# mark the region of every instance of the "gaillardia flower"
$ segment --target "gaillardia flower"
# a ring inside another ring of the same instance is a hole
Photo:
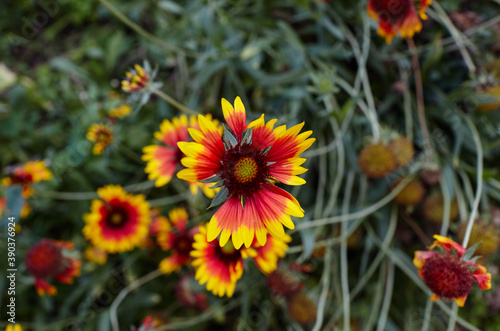
[[[232,243],[228,242],[222,247],[215,241],[211,242],[207,241],[207,230],[204,224],[198,227],[199,232],[193,236],[195,241],[193,245],[193,249],[190,254],[194,259],[192,263],[196,270],[195,277],[201,285],[207,283],[206,289],[214,294],[221,297],[225,295],[231,297],[234,292],[236,283],[241,277],[243,273],[243,257],[241,253],[245,251],[245,247],[240,250],[235,249]]]
[[[104,124],[99,124],[95,123],[87,130],[86,138],[90,141],[95,142],[93,150],[93,154],[97,155],[102,154],[104,150],[113,140],[113,135],[112,128]]]
[[[134,92],[143,90],[147,85],[150,80],[149,76],[146,72],[140,65],[136,64],[133,70],[126,72],[126,77],[121,83],[123,91],[128,92]]]
[[[411,38],[416,33],[420,32],[422,28],[422,23],[420,19],[425,20],[428,18],[425,12],[426,8],[431,4],[432,0],[369,0],[367,12],[375,20],[379,22],[378,29],[378,33],[381,37],[385,37],[387,43],[391,43],[392,39],[400,33],[402,38]],[[420,6],[418,10],[418,15],[415,7],[415,3],[420,3]]]
[[[171,120],[165,119],[160,126],[160,131],[154,133],[154,137],[164,145],[150,145],[143,148],[143,153],[142,160],[148,162],[145,171],[148,175],[149,180],[156,180],[155,185],[158,187],[165,185],[171,180],[180,164],[181,159],[185,156],[180,150],[177,144],[179,142],[187,142],[189,138],[188,130],[192,128],[195,129],[200,129],[196,116],[190,116],[189,123],[186,114],[179,117],[175,117]],[[211,184],[202,183],[198,183],[194,180],[189,182],[191,193],[196,194],[200,185],[207,197],[212,198],[214,197],[216,190],[210,189]],[[210,122],[221,131],[217,120],[212,120],[211,115],[208,114],[201,117]]]
[[[491,288],[491,274],[486,272],[486,268],[470,260],[464,259],[466,251],[464,247],[450,239],[439,235],[434,235],[435,241],[430,247],[430,251],[416,251],[413,263],[419,270],[420,276],[433,293],[431,300],[435,301],[442,298],[456,301],[459,307],[463,307],[474,281],[478,283],[480,289],[487,290]],[[433,251],[431,250],[438,247],[439,251]]]
[[[249,248],[255,236],[262,246],[266,243],[268,232],[279,239],[284,237],[283,225],[293,230],[294,226],[290,216],[303,217],[304,213],[298,202],[293,196],[272,183],[277,181],[290,185],[303,185],[305,180],[296,176],[308,170],[301,166],[306,159],[297,157],[313,144],[314,138],[307,139],[313,131],[299,133],[304,124],[299,124],[288,129],[284,125],[273,128],[277,120],[264,121],[264,115],[247,125],[245,109],[241,99],[237,96],[234,107],[226,100],[222,98],[222,106],[225,119],[231,129],[226,129],[222,138],[216,126],[202,116],[198,117],[200,130],[188,129],[195,142],[179,142],[178,147],[187,156],[180,161],[187,168],[178,173],[179,178],[189,181],[201,181],[217,183],[213,187],[222,187],[210,206],[224,203],[213,216],[207,228],[208,242],[212,241],[220,234],[220,245],[225,247],[231,236],[234,248],[239,249],[243,243]]]
[[[40,242],[32,246],[28,251],[25,257],[25,263],[27,272],[35,278],[35,285],[37,292],[40,296],[49,295],[55,295],[57,291],[56,287],[47,283],[47,279],[54,278],[62,283],[69,284],[73,284],[73,278],[80,275],[81,262],[77,260],[63,255],[64,250],[72,250],[74,245],[70,242],[65,242],[48,239],[42,239]]]
[[[150,208],[148,203],[145,199],[144,195],[138,195],[128,194],[120,185],[108,185],[97,190],[100,200],[93,200],[91,206],[91,212],[83,216],[84,220],[86,224],[82,231],[84,235],[94,246],[99,247],[110,253],[119,253],[132,250],[143,242],[145,237],[148,233],[150,218]]]
[[[128,116],[131,112],[132,109],[130,105],[126,104],[124,104],[110,110],[109,112],[109,116],[115,118],[122,118]]]
[[[25,198],[29,198],[33,194],[34,190],[31,185],[42,181],[46,181],[52,179],[52,175],[51,171],[47,169],[43,161],[30,161],[25,164],[14,167],[9,176],[2,179],[1,183],[4,186],[18,185],[22,185],[22,196]]]
[[[175,208],[169,212],[169,221],[160,230],[157,237],[157,241],[162,250],[171,250],[171,255],[165,258],[160,262],[159,269],[164,273],[168,274],[174,271],[180,270],[182,266],[189,263],[190,259],[190,254],[194,240],[193,238],[194,234],[197,230],[194,228],[188,231],[187,229],[188,215],[185,208]]]

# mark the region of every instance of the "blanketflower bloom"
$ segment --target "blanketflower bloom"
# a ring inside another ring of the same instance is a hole
[[[158,187],[165,185],[171,180],[185,155],[181,152],[177,144],[179,142],[185,142],[189,140],[189,135],[188,130],[193,129],[199,129],[200,127],[196,116],[190,116],[189,121],[187,115],[182,115],[171,120],[165,119],[160,126],[160,131],[154,132],[154,137],[164,145],[150,145],[143,148],[143,153],[142,160],[148,162],[145,171],[148,175],[148,180],[155,180],[155,185]],[[217,190],[210,189],[211,184],[199,183],[195,180],[189,182],[192,194],[196,194],[200,186],[207,198],[213,198]],[[209,121],[221,131],[223,131],[217,120],[213,120],[210,114],[202,116],[205,120]]]
[[[100,199],[93,200],[91,206],[91,213],[85,214],[83,218],[86,224],[82,231],[84,235],[94,246],[99,247],[110,253],[119,253],[131,250],[138,246],[144,241],[144,237],[148,234],[148,230],[150,222],[150,209],[149,204],[145,199],[145,195],[140,195],[128,194],[120,185],[110,185],[97,189]]]
[[[245,251],[245,247],[240,250],[235,249],[232,243],[228,242],[222,247],[215,241],[207,242],[207,230],[205,224],[198,227],[199,231],[194,237],[193,249],[190,254],[194,259],[191,263],[196,270],[195,277],[201,285],[207,283],[206,289],[214,294],[221,297],[226,295],[230,298],[233,294],[235,289],[236,283],[241,277],[243,273],[243,259],[242,252]]]
[[[102,154],[104,150],[113,140],[113,135],[112,128],[104,124],[99,124],[95,123],[89,128],[87,132],[86,137],[89,141],[95,142],[93,150],[93,154],[97,155]]]
[[[420,32],[422,28],[422,23],[420,19],[425,20],[429,17],[425,13],[426,8],[431,4],[432,0],[421,0],[417,1],[411,0],[369,0],[367,12],[375,20],[379,22],[378,29],[378,33],[381,37],[385,37],[387,43],[391,43],[392,39],[400,33],[402,38],[410,38],[414,36],[414,34]],[[420,2],[420,6],[418,10],[418,16],[415,6],[415,2]]]
[[[145,88],[150,80],[149,76],[146,72],[140,65],[136,64],[132,70],[126,72],[126,78],[121,82],[122,88],[125,92],[134,92],[139,91]]]
[[[438,235],[434,235],[435,241],[430,247],[430,251],[416,251],[413,263],[419,270],[420,276],[433,293],[431,300],[435,301],[442,298],[456,301],[459,307],[463,307],[474,281],[478,283],[480,289],[488,291],[491,287],[491,274],[486,272],[486,268],[470,260],[463,259],[466,249],[451,239]],[[439,248],[441,252],[431,251],[435,248]]]
[[[128,116],[131,112],[132,109],[130,105],[126,104],[124,104],[122,105],[117,107],[110,110],[109,112],[109,116],[115,118],[122,118]]]
[[[32,246],[28,251],[25,258],[26,269],[35,279],[35,285],[37,292],[40,296],[49,295],[55,295],[57,291],[56,287],[47,283],[47,279],[54,278],[62,283],[69,284],[73,284],[73,278],[80,276],[81,261],[63,255],[64,251],[73,249],[73,244],[70,242],[65,242],[48,239],[42,239],[40,242]]]
[[[244,244],[249,248],[255,236],[261,245],[265,245],[268,232],[280,239],[285,235],[283,225],[293,230],[294,226],[290,216],[303,217],[304,213],[299,203],[292,195],[272,183],[277,181],[290,185],[303,185],[305,180],[297,176],[308,170],[300,166],[306,161],[298,156],[313,144],[314,138],[307,139],[313,131],[299,133],[305,123],[302,123],[287,129],[285,125],[273,128],[277,120],[264,121],[264,115],[247,125],[245,109],[241,99],[237,96],[234,107],[226,100],[222,98],[222,107],[225,119],[230,129],[225,130],[223,139],[215,125],[202,116],[198,117],[200,130],[190,129],[189,133],[195,142],[179,142],[178,147],[187,156],[180,161],[187,168],[178,173],[179,178],[189,181],[217,182],[215,186],[220,186],[221,190],[214,198],[212,206],[224,202],[211,219],[207,230],[208,242],[212,241],[220,234],[220,245],[225,247],[231,236],[233,245],[237,250]]]
[[[3,186],[22,185],[22,196],[25,198],[29,198],[33,194],[34,190],[31,185],[42,181],[46,181],[52,179],[52,172],[47,169],[43,161],[30,161],[23,165],[16,166],[8,177],[3,178],[1,182]]]
[[[157,241],[160,247],[164,250],[170,250],[171,252],[170,256],[163,259],[160,263],[159,268],[163,273],[168,274],[172,272],[180,270],[182,266],[188,264],[190,260],[190,253],[192,249],[192,245],[194,241],[193,237],[197,230],[197,228],[187,229],[188,215],[185,208],[175,208],[169,212],[169,220],[160,230],[157,237]]]

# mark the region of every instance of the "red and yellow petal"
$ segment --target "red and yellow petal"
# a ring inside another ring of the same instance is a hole
[[[438,235],[434,235],[433,238],[436,239],[432,245],[430,247],[431,250],[437,246],[440,246],[446,250],[448,253],[450,249],[452,249],[456,251],[459,258],[462,257],[465,252],[465,248],[451,239],[443,236]]]
[[[67,284],[72,284],[74,278],[80,276],[81,262],[81,261],[71,258],[65,258],[64,261],[64,267],[62,271],[56,275],[55,276],[55,277],[59,282]]]
[[[209,148],[198,143],[192,142],[179,142],[178,145],[180,149],[186,156],[180,162],[187,168],[180,171],[177,175],[180,178],[189,182],[193,182],[206,179],[215,175],[219,171],[221,159],[211,152]]]
[[[223,155],[225,151],[224,146],[221,135],[220,126],[218,126],[216,122],[212,121],[208,116],[198,115],[198,122],[199,130],[195,128],[190,128],[189,133],[195,142],[207,147],[216,157],[220,159]]]
[[[433,0],[421,0],[421,4],[419,10],[419,14],[420,18],[424,20],[428,19],[428,17],[424,10],[428,9],[426,8],[431,5],[432,1]]]
[[[35,284],[36,290],[39,296],[43,296],[47,295],[49,296],[53,296],[57,294],[57,290],[55,286],[51,285],[43,279],[36,278],[35,280]]]
[[[257,150],[261,150],[273,145],[276,140],[276,135],[274,131],[274,126],[278,119],[273,119],[266,123],[265,122],[263,113],[260,118],[248,124],[247,128],[253,128],[252,135],[252,144]]]
[[[171,180],[178,166],[177,155],[178,151],[170,148],[157,145],[151,145],[143,148],[143,153],[142,160],[147,162],[145,171],[148,175],[148,180],[155,180],[155,186],[158,187],[165,185]]]
[[[231,236],[234,248],[238,249],[244,244],[249,248],[255,236],[261,245],[265,245],[267,239],[266,235],[267,231],[277,238],[282,238],[285,236],[283,225],[293,230],[294,226],[290,216],[303,217],[303,211],[298,202],[295,198],[285,191],[271,184],[265,184],[254,196],[246,199],[244,209],[240,200],[234,196],[228,199],[219,209],[214,215],[210,221],[208,228],[208,241],[212,241],[220,234],[220,245],[224,246]]]
[[[304,125],[304,122],[287,129],[283,125],[274,129],[274,132],[276,139],[266,156],[269,162],[277,162],[296,157],[309,148],[315,140],[315,138],[306,139],[312,134],[312,131],[308,131],[298,134]]]
[[[413,6],[412,6],[408,15],[403,21],[401,24],[400,29],[401,37],[404,38],[412,38],[415,34],[420,32],[422,28],[422,24],[421,21],[417,15]]]
[[[168,257],[165,258],[160,262],[159,267],[160,271],[161,271],[166,274],[169,274],[173,272],[178,271],[180,270],[182,266],[188,263],[190,259],[189,256],[182,255],[175,252],[173,254]]]
[[[209,243],[207,240],[207,231],[205,226],[199,226],[199,232],[194,236],[195,242],[193,245],[194,250],[190,254],[194,259],[192,263],[196,270],[195,277],[201,285],[207,283],[206,288],[214,294],[221,297],[225,295],[231,297],[234,292],[237,280],[241,278],[243,271],[243,260],[239,251],[232,248],[233,252],[229,258],[220,258],[222,251],[218,243]],[[231,243],[226,244],[231,246]]]
[[[285,184],[290,185],[302,185],[307,182],[305,180],[297,176],[297,175],[305,173],[307,169],[300,166],[307,160],[304,158],[292,158],[287,160],[276,163],[270,166],[270,173],[273,178]]]
[[[470,261],[465,262],[469,264],[470,264],[477,268],[473,273],[472,276],[477,282],[479,286],[479,288],[483,290],[487,290],[491,289],[491,273],[487,273],[487,269],[483,266],[477,264],[477,263]]]
[[[257,242],[255,242],[254,246],[257,253],[253,258],[254,261],[258,268],[266,275],[271,273],[276,270],[278,263],[279,258],[283,258],[288,247],[287,243],[291,242],[291,237],[288,235],[286,233],[283,239],[279,239],[275,238],[270,235],[269,234],[265,245],[261,245]]]
[[[465,295],[465,296],[454,299],[454,300],[458,305],[460,307],[464,307],[465,302],[467,298],[467,295]]]
[[[419,269],[421,269],[423,266],[426,260],[436,254],[438,254],[437,253],[430,251],[415,251],[414,259],[413,260],[413,264]]]
[[[172,225],[176,228],[178,232],[184,232],[186,229],[188,221],[188,214],[186,209],[182,207],[178,207],[180,208],[175,208],[170,211],[169,214],[169,220]]]
[[[186,115],[182,115],[178,117],[174,117],[171,122],[166,118],[160,125],[160,131],[154,133],[154,137],[168,146],[172,147],[173,149],[177,149],[177,143],[180,141],[188,141],[188,119]]]
[[[242,133],[246,127],[246,115],[245,108],[239,96],[235,98],[234,105],[234,109],[230,102],[223,98],[221,103],[224,117],[228,125],[235,134],[240,142],[242,138]]]

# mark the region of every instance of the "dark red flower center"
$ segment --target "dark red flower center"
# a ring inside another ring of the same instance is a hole
[[[61,248],[48,241],[44,240],[32,246],[27,253],[25,259],[25,263],[27,271],[36,278],[45,278],[56,275],[60,270],[62,266],[63,257],[61,252]]]
[[[223,157],[221,165],[221,177],[225,182],[224,186],[228,189],[230,195],[235,195],[239,197],[244,196],[246,197],[251,196],[263,185],[269,176],[269,172],[265,158],[260,151],[256,150],[248,143],[243,145],[238,145],[227,151]]]
[[[215,256],[226,264],[233,264],[237,262],[242,258],[241,255],[240,251],[235,249],[231,241],[229,241],[222,247],[217,243],[214,244],[215,252]]]
[[[112,207],[111,209],[106,216],[105,221],[105,222],[109,227],[114,228],[120,228],[124,226],[127,222],[128,220],[128,215],[127,211],[119,206],[115,206],[117,207]]]
[[[468,294],[472,287],[473,280],[470,265],[450,254],[444,255],[437,255],[437,254],[426,260],[422,268],[424,281],[432,291],[432,292],[445,299],[454,299],[462,297]]]
[[[373,0],[372,2],[374,10],[376,11],[382,21],[391,22],[395,22],[399,23],[403,21],[409,14],[413,5],[410,0]]]
[[[23,185],[28,184],[33,182],[33,178],[32,174],[22,172],[22,173],[13,174],[11,177],[12,184],[17,185]]]
[[[174,250],[180,254],[185,256],[189,256],[189,254],[192,249],[192,245],[194,241],[193,238],[186,233],[182,233],[177,235],[174,241]]]

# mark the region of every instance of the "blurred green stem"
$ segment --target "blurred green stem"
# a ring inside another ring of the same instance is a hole
[[[456,27],[455,27],[443,8],[440,5],[436,0],[432,4],[433,8],[435,8],[442,22],[446,27],[455,41],[461,53],[465,63],[470,73],[475,75],[476,67],[465,45],[464,37],[461,34]]]
[[[418,117],[421,131],[425,154],[425,159],[428,163],[432,161],[432,150],[425,112],[425,106],[421,73],[419,62],[418,54],[416,50],[415,44],[412,38],[406,38],[407,43],[410,50],[412,54],[412,64],[414,73],[416,93]]]
[[[133,30],[145,38],[158,45],[167,51],[172,52],[180,52],[184,53],[184,51],[174,46],[169,45],[162,40],[155,36],[151,34],[138,25],[132,21],[122,13],[114,6],[107,0],[99,0],[111,13],[126,25]]]
[[[335,216],[327,218],[312,220],[311,221],[298,224],[293,232],[298,231],[302,229],[336,223],[346,220],[351,220],[365,217],[376,211],[393,200],[396,195],[403,190],[410,181],[414,178],[416,174],[421,168],[420,164],[417,164],[411,173],[406,177],[387,195],[375,203],[368,207],[362,210],[350,214],[344,215]]]
[[[121,291],[111,305],[109,313],[110,315],[110,319],[113,331],[120,331],[119,324],[117,316],[117,309],[120,304],[129,293],[134,290],[148,282],[162,275],[162,272],[158,269],[155,270],[136,280],[131,283],[125,288]]]
[[[190,109],[186,107],[176,100],[165,93],[161,91],[157,90],[153,90],[153,94],[154,94],[161,98],[182,112],[193,115],[197,115],[201,113],[198,112]]]

